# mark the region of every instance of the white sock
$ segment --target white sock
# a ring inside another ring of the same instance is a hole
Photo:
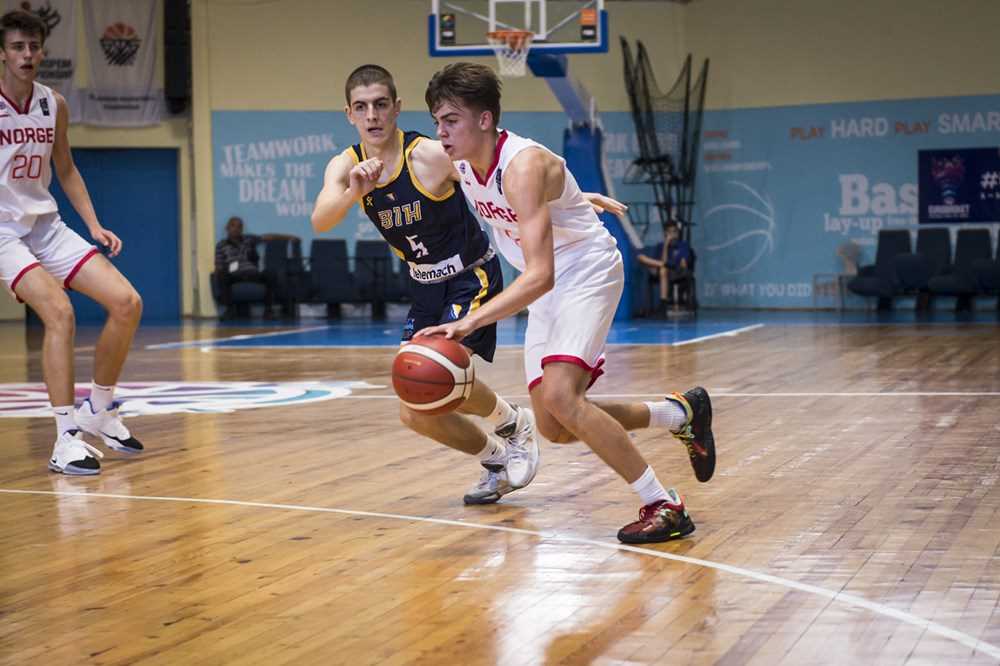
[[[78,429],[73,413],[74,407],[72,404],[67,406],[53,406],[53,411],[56,421],[58,436],[69,430]]]
[[[656,402],[645,402],[650,414],[650,422],[649,427],[665,427],[669,429],[673,432],[679,431],[687,422],[687,415],[682,406],[672,399],[667,399]]]
[[[103,386],[99,385],[93,381],[91,391],[89,398],[95,414],[108,408],[113,403],[114,386]]]
[[[506,449],[502,440],[494,434],[487,434],[487,440],[483,449],[476,455],[482,461],[501,458],[506,454]]]
[[[643,506],[648,505],[660,500],[669,499],[667,492],[657,478],[655,473],[651,467],[647,466],[642,475],[635,481],[630,484],[632,488],[639,496]]]
[[[494,427],[498,427],[507,424],[516,419],[516,412],[512,406],[501,397],[497,395],[496,405],[494,409],[489,415],[485,417]]]

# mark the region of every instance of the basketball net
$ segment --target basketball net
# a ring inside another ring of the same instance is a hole
[[[534,35],[532,32],[519,30],[500,30],[487,33],[488,40],[496,55],[501,76],[510,77],[522,77],[526,75],[526,64],[528,55]]]

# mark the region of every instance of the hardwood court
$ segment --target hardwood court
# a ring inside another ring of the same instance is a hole
[[[664,480],[684,493],[698,530],[685,540],[644,548],[621,548],[614,534],[638,509],[630,489],[583,447],[546,445],[537,481],[493,506],[464,508],[460,497],[479,474],[474,461],[408,434],[399,425],[387,375],[392,349],[144,349],[150,343],[240,332],[232,329],[144,329],[127,367],[126,382],[365,381],[384,388],[359,389],[346,398],[218,413],[150,415],[127,421],[150,451],[131,461],[109,453],[99,478],[67,478],[46,471],[54,429],[49,419],[0,418],[5,463],[0,473],[0,664],[990,664],[1000,662],[1000,525],[1000,348],[996,324],[812,327],[775,325],[681,347],[614,346],[596,393],[652,397],[701,382],[713,392],[720,454],[717,476],[707,485],[695,482],[681,445],[651,430],[635,438]],[[0,328],[3,384],[40,381],[39,354],[18,325]],[[506,395],[525,400],[519,350],[502,349],[494,366],[480,366],[481,375]],[[82,330],[79,345],[92,344],[93,334]],[[89,365],[81,362],[79,380],[89,380]]]

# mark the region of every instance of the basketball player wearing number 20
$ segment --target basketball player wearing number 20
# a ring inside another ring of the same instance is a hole
[[[326,168],[323,187],[317,198],[311,224],[319,234],[339,224],[357,202],[396,254],[407,262],[410,274],[412,303],[402,337],[404,343],[424,327],[465,317],[502,290],[502,271],[488,238],[470,211],[460,190],[455,187],[457,173],[439,143],[417,133],[401,131],[396,125],[401,106],[391,74],[379,65],[361,65],[348,76],[345,86],[347,119],[358,131],[359,142],[333,158]],[[457,412],[429,415],[400,403],[400,418],[411,430],[478,459],[483,469],[478,482],[463,496],[466,504],[496,503],[503,495],[528,485],[537,473],[539,454],[532,410],[508,403],[478,378]],[[496,346],[496,325],[482,328],[462,342],[468,351],[492,362]],[[468,416],[482,416],[490,425],[484,430]]]
[[[499,128],[501,83],[491,68],[471,63],[454,63],[434,75],[425,94],[444,150],[457,164],[463,191],[481,219],[492,228],[497,247],[521,274],[504,292],[464,319],[425,329],[420,335],[443,334],[459,340],[527,307],[529,311],[524,354],[526,378],[540,433],[553,442],[583,441],[630,485],[642,501],[638,519],[619,530],[617,538],[626,543],[658,542],[686,536],[696,529],[679,494],[673,489],[665,489],[628,436],[627,430],[655,426],[666,427],[685,444],[697,478],[706,482],[714,474],[715,450],[709,394],[701,387],[668,396],[664,401],[644,403],[591,403],[585,392],[603,371],[605,342],[623,289],[625,271],[616,243],[587,202],[563,160],[540,144]]]
[[[28,304],[45,324],[42,358],[43,374],[56,421],[57,437],[48,465],[51,471],[71,475],[92,475],[100,473],[102,452],[83,440],[83,432],[91,434],[109,448],[123,454],[138,454],[144,449],[123,424],[112,396],[141,316],[141,299],[129,282],[94,246],[64,224],[49,189],[53,168],[66,195],[87,228],[93,240],[107,248],[113,258],[123,249],[121,239],[100,224],[84,181],[74,164],[67,136],[69,114],[65,99],[57,92],[35,81],[42,59],[47,27],[35,14],[15,10],[0,17],[3,69],[0,81],[0,279],[17,299]],[[105,308],[109,316],[96,345],[91,395],[75,410],[73,341],[75,328],[73,308],[65,292],[68,287],[95,300]]]

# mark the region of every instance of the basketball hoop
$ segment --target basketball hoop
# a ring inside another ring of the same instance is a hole
[[[499,30],[487,32],[487,38],[497,57],[501,76],[514,77],[522,77],[526,75],[526,64],[528,55],[534,35],[531,31],[515,30]]]

